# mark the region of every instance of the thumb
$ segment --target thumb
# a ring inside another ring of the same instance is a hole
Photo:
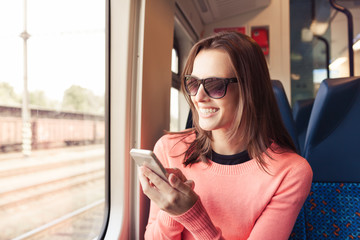
[[[187,195],[189,195],[192,190],[191,184],[187,184],[185,181],[185,183],[180,180],[179,177],[172,173],[169,176],[169,181],[171,186],[181,192]]]
[[[179,186],[180,180],[174,173],[170,173],[169,176],[169,182],[172,187],[177,188],[178,184]]]
[[[188,180],[184,182],[185,184],[189,186],[193,191],[195,187],[195,182],[192,180]]]

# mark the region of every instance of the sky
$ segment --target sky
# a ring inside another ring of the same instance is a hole
[[[48,98],[61,101],[65,90],[73,85],[79,85],[92,91],[98,95],[103,95],[105,91],[105,0],[27,0],[27,32],[31,35],[27,42],[27,49],[28,91],[42,90]],[[24,30],[24,0],[0,0],[0,82],[7,82],[14,87],[15,92],[19,94],[23,93],[24,71],[24,42],[20,35]]]

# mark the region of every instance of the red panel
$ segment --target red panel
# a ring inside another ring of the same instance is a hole
[[[259,45],[262,48],[264,55],[268,55],[269,53],[269,47],[268,34],[268,30],[265,28],[256,28],[252,30],[251,36]]]

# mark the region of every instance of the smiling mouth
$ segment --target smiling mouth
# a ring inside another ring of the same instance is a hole
[[[218,109],[212,108],[200,108],[199,111],[203,114],[209,114],[214,113],[218,111]]]

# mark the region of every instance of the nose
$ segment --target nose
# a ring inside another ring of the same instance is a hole
[[[195,96],[195,100],[199,102],[201,101],[205,101],[209,99],[209,98],[206,92],[205,91],[203,84],[201,84],[198,90],[196,95]]]

